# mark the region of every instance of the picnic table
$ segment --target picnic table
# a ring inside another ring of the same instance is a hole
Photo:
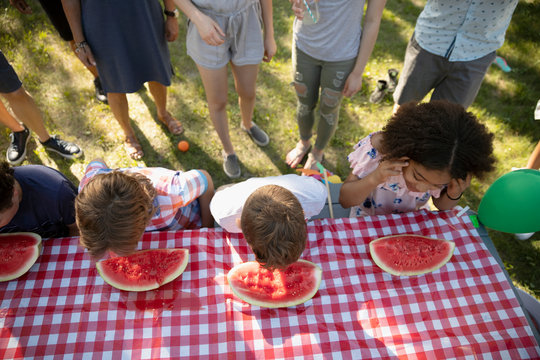
[[[515,359],[540,358],[540,349],[530,326],[505,274],[485,245],[468,216],[457,217],[455,211],[435,213],[423,210],[418,212],[353,219],[319,219],[308,223],[308,242],[302,258],[318,264],[323,269],[321,286],[315,297],[304,304],[289,308],[269,309],[249,305],[234,296],[226,282],[226,274],[234,265],[255,259],[241,234],[230,234],[220,228],[189,231],[145,233],[140,248],[189,248],[190,262],[180,278],[156,290],[139,293],[118,290],[104,283],[87,253],[78,244],[78,238],[46,239],[41,257],[28,273],[17,280],[0,284],[0,359],[66,358],[83,359],[168,359],[189,358],[270,359],[308,358],[323,359],[435,359],[458,358],[474,359],[491,358]],[[369,253],[368,243],[380,236],[410,233],[455,241],[456,247],[452,259],[442,268],[432,273],[409,277],[397,277],[384,272],[373,263]]]

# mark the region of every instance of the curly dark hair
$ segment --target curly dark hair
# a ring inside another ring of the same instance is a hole
[[[15,181],[14,174],[14,170],[7,162],[3,161],[0,164],[0,211],[5,211],[13,205],[12,200],[14,189]]]
[[[241,216],[241,228],[245,238],[256,256],[256,260],[264,267],[270,270],[278,268],[283,268],[298,260],[305,248],[307,233],[306,223],[302,207],[298,199],[288,190],[278,185],[266,185],[257,189],[249,196],[244,205]]]
[[[448,170],[452,178],[459,179],[465,179],[469,173],[479,178],[493,170],[495,161],[493,154],[493,135],[471,112],[467,112],[461,105],[439,100],[421,104],[410,102],[401,106],[384,127],[380,150],[384,159],[395,159],[406,156],[429,169],[436,170]]]

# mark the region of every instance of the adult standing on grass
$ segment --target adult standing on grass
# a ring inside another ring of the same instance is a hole
[[[368,0],[363,29],[362,28],[362,18],[364,14],[364,1],[354,0],[323,0],[318,2],[319,16],[315,24],[302,0],[291,0],[296,17],[293,30],[293,58],[294,84],[298,100],[296,117],[299,127],[300,139],[295,148],[288,152],[285,162],[294,169],[310,151],[304,168],[316,169],[316,162],[322,162],[324,149],[333,135],[337,126],[341,101],[343,96],[352,97],[362,88],[362,75],[377,38],[381,19],[386,0]],[[315,119],[315,110],[320,95],[319,113],[320,117],[317,130],[317,139],[312,149],[310,140]]]
[[[242,122],[241,129],[246,131],[257,145],[266,146],[269,142],[269,136],[252,121],[255,101],[258,68],[261,61],[269,62],[276,52],[272,14],[272,0],[173,0],[190,20],[187,37],[187,51],[197,65],[205,90],[210,116],[223,146],[224,172],[231,178],[238,178],[241,174],[240,165],[229,135],[228,120],[226,111],[228,87],[228,73],[227,64],[230,62],[238,96]],[[265,29],[261,35],[261,26]]]
[[[62,140],[56,135],[50,136],[44,125],[44,121],[38,108],[32,97],[27,93],[13,68],[0,50],[0,95],[7,100],[14,114],[21,122],[17,121],[15,117],[10,114],[2,102],[0,100],[0,123],[6,126],[12,131],[10,144],[7,150],[6,158],[10,165],[18,165],[26,159],[27,146],[30,136],[30,131],[26,125],[37,134],[40,142],[47,150],[57,153],[66,158],[71,159],[82,156],[83,152],[76,144]]]
[[[140,1],[108,0],[61,0],[76,43],[76,53],[85,65],[97,65],[103,87],[107,94],[110,107],[125,135],[125,147],[132,159],[140,159],[144,154],[141,146],[130,123],[129,110],[126,93],[136,92],[147,82],[157,108],[158,119],[167,126],[171,133],[178,134],[183,132],[183,125],[167,111],[167,87],[171,82],[172,70],[167,41],[174,41],[178,35],[178,25],[176,21],[173,0],[164,0],[165,9],[164,12],[158,0]]]
[[[401,104],[411,101],[420,101],[434,88],[431,100],[447,100],[461,105],[466,109],[473,103],[488,68],[496,57],[496,51],[504,42],[505,34],[518,0],[479,1],[469,0],[459,0],[450,2],[443,0],[428,0],[417,20],[415,30],[407,46],[402,74],[393,96],[395,113]]]

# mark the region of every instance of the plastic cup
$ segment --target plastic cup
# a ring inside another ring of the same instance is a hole
[[[303,20],[302,20],[304,25],[312,25],[318,22],[319,18],[319,8],[318,1],[316,0],[302,0],[303,2],[304,7],[306,8],[304,12]]]

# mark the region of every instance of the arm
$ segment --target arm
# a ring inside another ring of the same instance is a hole
[[[211,213],[210,208],[210,202],[214,195],[214,187],[212,179],[208,172],[202,169],[198,170],[204,174],[208,182],[208,187],[204,194],[203,194],[198,198],[201,211],[201,217],[202,227],[214,228],[214,219]]]
[[[345,208],[349,208],[361,204],[378,185],[385,182],[389,177],[398,175],[402,173],[402,168],[408,165],[407,158],[403,158],[394,161],[390,160],[382,161],[379,165],[376,170],[362,178],[359,178],[352,173],[347,177],[340,190],[339,203]]]
[[[355,65],[352,72],[348,77],[343,92],[343,96],[351,97],[357,93],[362,87],[362,75],[368,60],[374,47],[378,34],[383,10],[387,0],[368,0],[368,2],[364,24],[361,39],[359,51]]]
[[[176,17],[170,16],[166,16],[165,29],[165,34],[167,41],[172,42],[176,40],[178,36],[179,31],[178,24]],[[173,12],[175,9],[175,5],[173,0],[164,0],[164,9]]]
[[[448,185],[448,187],[442,191],[439,198],[433,198],[433,204],[441,211],[445,210],[449,210],[456,206],[464,191],[469,187],[471,180],[471,175],[469,174],[466,179],[452,179]]]
[[[194,23],[202,39],[209,45],[216,46],[223,44],[226,36],[223,31],[215,21],[203,13],[189,0],[174,0],[174,2],[179,9]]]
[[[86,42],[81,21],[81,5],[80,0],[62,0],[62,5],[73,35],[74,40],[77,45],[75,51],[81,62],[87,67],[96,65],[92,52],[89,46]]]
[[[272,58],[275,54],[277,50],[277,47],[274,36],[273,17],[273,13],[272,0],[260,0],[261,4],[262,17],[263,21],[264,45],[264,52],[263,61],[270,62]]]

